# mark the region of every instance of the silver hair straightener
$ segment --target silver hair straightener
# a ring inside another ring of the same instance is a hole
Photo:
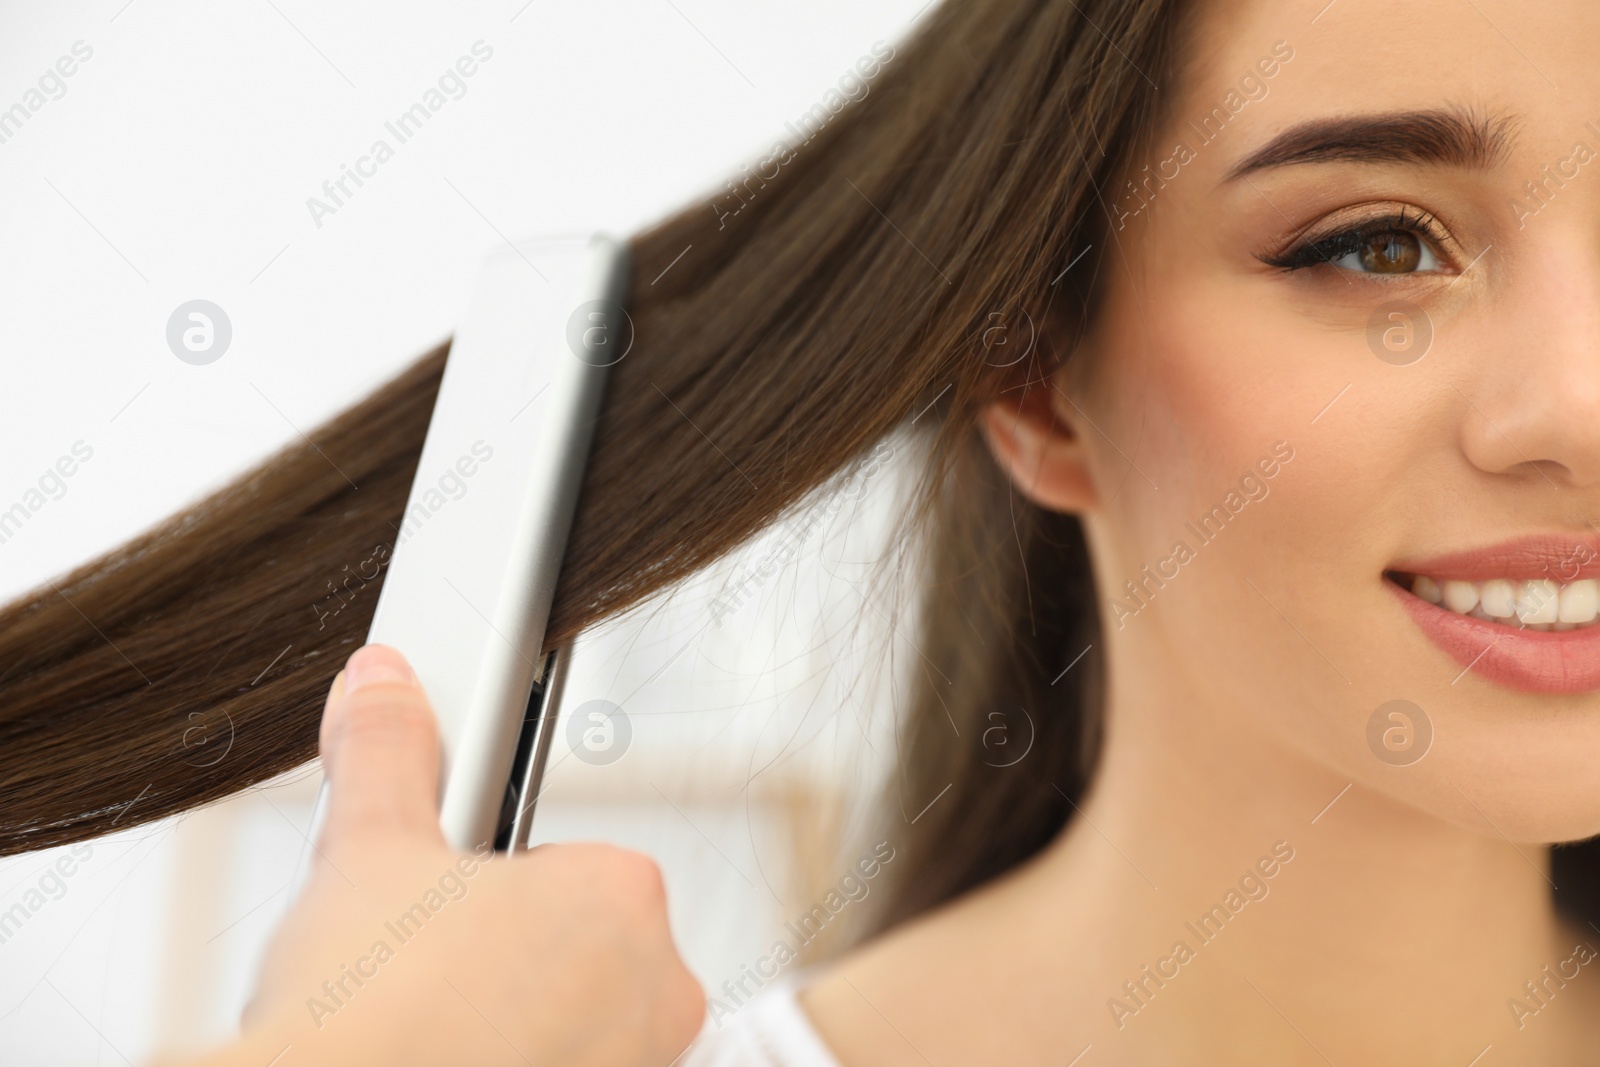
[[[367,639],[395,647],[409,659],[438,717],[443,749],[441,825],[449,845],[468,851],[489,843],[499,852],[525,847],[556,720],[569,650],[545,652],[546,627],[606,378],[633,341],[624,307],[628,246],[604,236],[515,246],[486,260],[452,343],[415,478]],[[310,841],[320,832],[330,789],[326,780],[316,800]],[[303,859],[297,881],[304,881],[309,863]]]

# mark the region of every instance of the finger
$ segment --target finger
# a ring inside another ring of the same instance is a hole
[[[319,752],[327,752],[330,746],[331,724],[333,720],[332,709],[342,700],[345,672],[341,669],[335,676],[325,701],[319,732]]]
[[[440,744],[436,718],[420,685],[401,653],[385,645],[368,645],[354,653],[330,692],[322,728],[323,762],[329,785],[329,807],[322,840],[334,845],[379,831],[410,833],[441,842],[438,803]]]

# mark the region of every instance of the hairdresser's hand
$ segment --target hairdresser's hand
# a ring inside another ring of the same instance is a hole
[[[438,826],[439,742],[431,710],[403,658],[392,649],[372,645],[354,654],[328,696],[320,744],[332,795],[313,876],[271,944],[239,1046],[204,1062],[209,1065],[436,1064],[666,1067],[690,1043],[703,1018],[704,996],[672,945],[660,875],[647,858],[605,845],[544,846],[510,859],[453,852]]]

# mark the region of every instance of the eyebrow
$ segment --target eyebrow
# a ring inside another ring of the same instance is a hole
[[[1511,145],[1513,122],[1506,116],[1490,118],[1468,110],[1451,108],[1416,111],[1403,111],[1312,120],[1290,128],[1236,164],[1223,179],[1224,184],[1268,168],[1311,163],[1344,162],[1426,165],[1489,169],[1501,161]]]

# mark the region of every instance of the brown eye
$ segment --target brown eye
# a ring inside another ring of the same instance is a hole
[[[1420,238],[1414,233],[1403,231],[1383,231],[1367,237],[1362,243],[1357,253],[1362,266],[1366,271],[1374,273],[1397,274],[1410,273],[1417,270],[1423,258],[1424,247]]]
[[[1441,272],[1446,264],[1433,236],[1432,215],[1413,216],[1406,210],[1397,215],[1375,219],[1304,243],[1278,255],[1258,255],[1263,262],[1287,271],[1324,267],[1333,267],[1349,273],[1396,276]]]

